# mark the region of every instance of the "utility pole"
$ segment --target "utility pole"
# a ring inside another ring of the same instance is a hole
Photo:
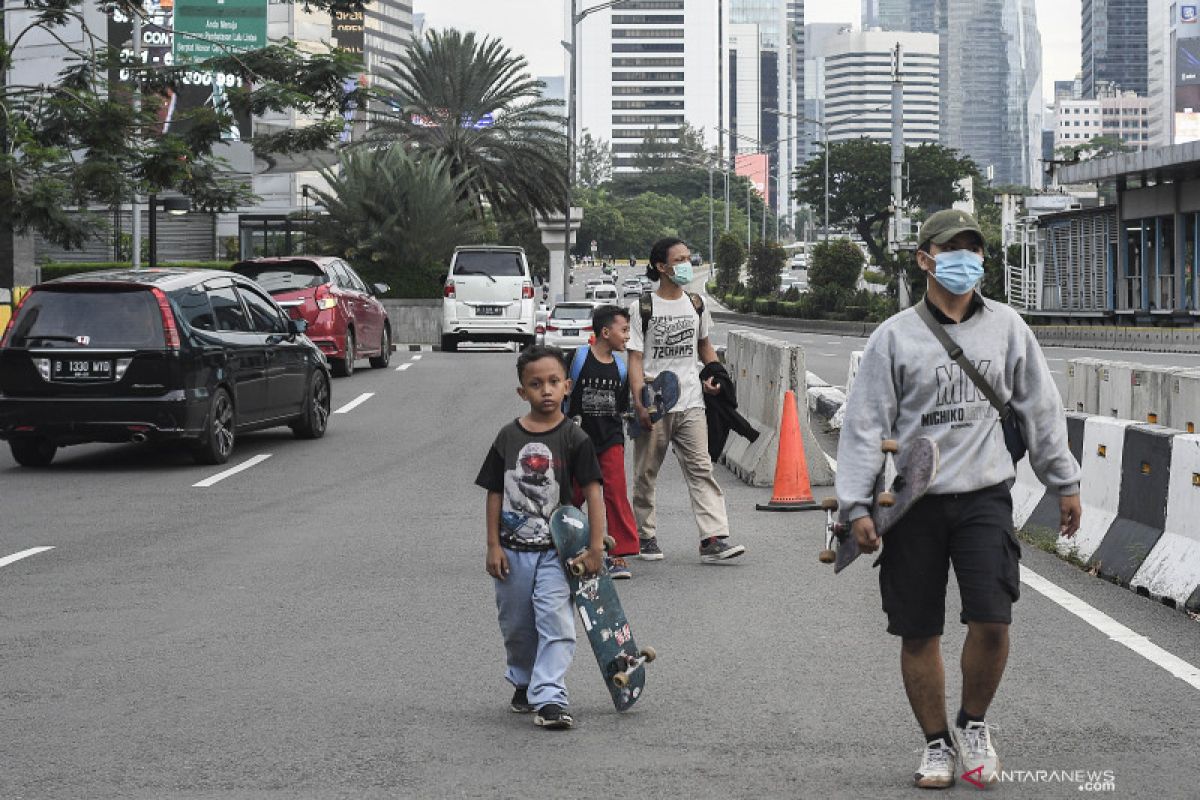
[[[139,114],[141,105],[142,29],[141,6],[132,11],[132,36],[133,64],[131,78],[133,85],[133,106],[135,117]],[[136,269],[141,267],[141,251],[142,231],[139,195],[135,187],[131,207],[131,266]]]
[[[903,215],[903,175],[905,152],[903,124],[904,120],[902,71],[903,49],[901,44],[897,43],[894,51],[892,93],[891,182],[891,223],[889,227],[889,251],[895,259],[901,248],[901,231]],[[898,305],[902,310],[910,305],[909,292],[905,276],[901,270],[897,270]]]

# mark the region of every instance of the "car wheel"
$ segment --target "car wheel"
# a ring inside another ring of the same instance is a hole
[[[21,437],[10,440],[10,448],[13,458],[21,465],[27,467],[46,467],[52,462],[58,448],[53,442],[42,437]]]
[[[197,463],[209,465],[222,464],[227,462],[232,453],[235,440],[236,414],[232,398],[224,388],[218,388],[213,394],[205,427],[201,440],[192,452]]]
[[[349,377],[353,375],[355,363],[357,356],[355,338],[352,330],[347,332],[344,358],[340,359],[333,359],[332,363],[334,374],[340,377]]]
[[[302,439],[319,439],[326,433],[331,407],[331,393],[329,380],[324,371],[318,369],[313,371],[310,381],[303,414],[291,426],[296,437]]]
[[[446,334],[441,336],[441,350],[444,352],[456,352],[458,348],[458,340],[456,336],[450,334]]]
[[[385,325],[381,340],[381,351],[379,356],[370,358],[369,363],[372,368],[381,369],[389,366],[392,350],[391,333],[389,328]]]

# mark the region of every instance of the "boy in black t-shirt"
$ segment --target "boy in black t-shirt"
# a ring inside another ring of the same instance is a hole
[[[612,579],[626,579],[632,577],[625,557],[639,554],[639,540],[626,486],[622,413],[627,410],[629,393],[627,369],[621,355],[630,337],[629,312],[615,305],[604,305],[593,310],[592,325],[595,339],[591,345],[576,352],[571,367],[572,390],[568,402],[568,415],[577,420],[593,442],[597,455],[604,486],[603,493],[608,531],[616,545],[605,560]]]
[[[564,680],[575,650],[575,631],[569,586],[549,533],[549,518],[557,506],[570,503],[573,481],[583,488],[591,530],[589,548],[580,559],[589,575],[601,571],[605,530],[600,470],[590,438],[563,416],[562,404],[571,387],[562,353],[553,347],[531,346],[518,357],[519,396],[530,404],[529,413],[503,427],[494,441],[475,482],[488,491],[486,509],[487,547],[486,570],[495,580],[496,604],[507,655],[507,678],[515,687],[510,709],[521,714],[535,711],[534,724],[555,730],[573,727]]]

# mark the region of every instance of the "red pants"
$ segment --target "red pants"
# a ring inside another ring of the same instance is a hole
[[[607,532],[615,541],[615,549],[608,555],[625,557],[638,554],[640,549],[636,526],[628,497],[623,445],[615,445],[599,453],[598,460],[603,482],[603,495],[606,514]],[[574,485],[574,499],[576,505],[583,508],[584,497],[579,485]]]

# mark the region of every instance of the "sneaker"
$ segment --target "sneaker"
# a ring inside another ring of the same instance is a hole
[[[969,722],[965,728],[951,727],[951,735],[960,759],[963,776],[970,775],[977,783],[990,784],[999,780],[999,757],[993,745],[988,724],[984,722]]]
[[[625,558],[621,557],[606,558],[606,565],[610,578],[614,580],[626,580],[631,578],[632,574]]]
[[[700,549],[701,562],[713,563],[737,557],[745,554],[745,547],[741,545],[730,545],[724,537],[711,537],[701,542]]]
[[[530,713],[534,710],[534,706],[530,704],[527,698],[527,687],[517,687],[510,702],[510,708],[513,713]]]
[[[657,542],[657,538],[653,536],[648,538],[643,538],[639,540],[639,545],[640,549],[639,556],[642,560],[662,560],[664,555]]]
[[[927,744],[924,750],[921,763],[914,775],[915,785],[920,788],[927,788],[938,789],[951,787],[955,782],[955,775],[956,757],[955,750],[943,739],[939,738]]]
[[[538,709],[534,719],[535,725],[551,729],[568,729],[573,727],[573,718],[564,708],[556,704],[550,703]]]

